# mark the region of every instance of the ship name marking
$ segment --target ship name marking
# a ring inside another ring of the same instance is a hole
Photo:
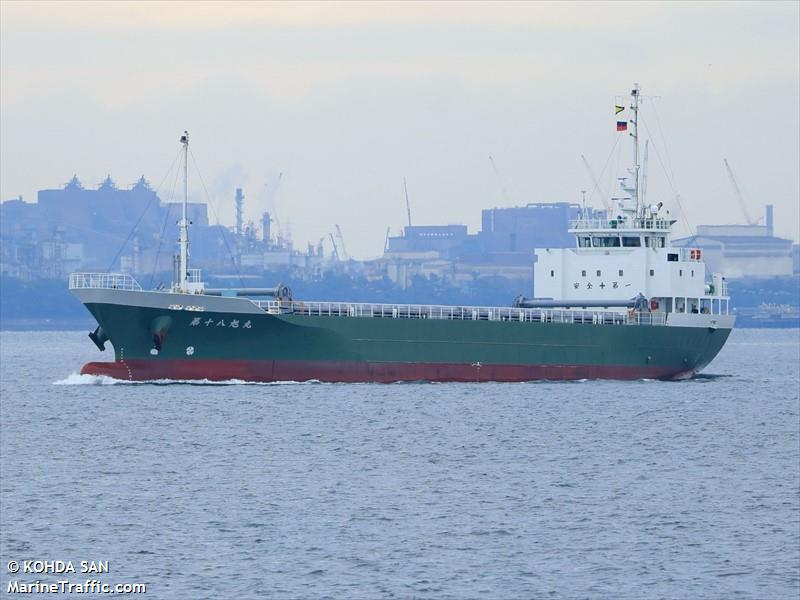
[[[192,328],[202,324],[206,327],[213,325],[216,327],[224,327],[236,329],[240,327],[244,329],[252,329],[252,323],[249,319],[243,323],[236,319],[232,320],[226,325],[225,320],[221,319],[215,323],[214,318],[208,318],[205,322],[199,317],[195,317],[188,323]]]
[[[610,285],[614,289],[619,289],[619,282],[615,281]],[[573,282],[573,289],[580,289],[580,283],[578,282]],[[601,289],[605,289],[608,285],[603,282],[597,285]],[[590,282],[587,282],[586,289],[592,289],[594,285]],[[626,287],[630,285],[631,284],[626,284]]]

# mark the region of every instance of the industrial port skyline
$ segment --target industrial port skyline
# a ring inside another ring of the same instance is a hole
[[[387,225],[396,233],[407,223],[403,179],[407,179],[414,224],[463,223],[476,232],[481,209],[544,202],[580,202],[582,189],[599,209],[628,160],[629,146],[614,129],[614,104],[638,80],[644,93],[642,141],[650,139],[649,197],[666,205],[679,220],[678,235],[689,235],[698,224],[746,223],[722,161],[729,159],[752,217],[762,214],[764,204],[775,204],[777,236],[799,239],[800,208],[798,99],[800,94],[796,3],[629,4],[622,12],[613,4],[554,4],[340,5],[334,17],[324,4],[309,4],[302,16],[272,3],[206,4],[198,16],[170,4],[148,17],[133,4],[47,4],[2,3],[2,55],[0,199],[33,199],[40,188],[57,188],[75,173],[90,187],[111,174],[122,188],[146,173],[155,187],[175,156],[179,132],[190,129],[197,162],[223,223],[233,224],[232,189],[245,188],[249,221],[270,208],[264,190],[284,174],[276,200],[279,218],[290,220],[295,239],[317,241],[339,223],[354,257],[375,257],[383,246]],[[191,185],[192,201],[205,201],[202,185]],[[585,156],[601,185],[595,186],[580,156]],[[665,32],[681,27],[679,46]]]

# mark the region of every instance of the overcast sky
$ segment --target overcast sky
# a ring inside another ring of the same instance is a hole
[[[642,138],[651,138],[647,200],[664,202],[682,221],[678,234],[705,223],[742,223],[745,219],[724,167],[723,157],[731,162],[752,219],[762,216],[764,203],[775,204],[777,235],[800,239],[800,2],[535,3],[305,3],[0,2],[0,197],[35,200],[37,189],[59,187],[75,173],[89,187],[111,174],[120,186],[130,185],[143,173],[155,187],[164,178],[178,150],[179,133],[188,128],[195,158],[222,223],[232,224],[234,187],[245,188],[245,218],[255,220],[271,205],[266,189],[284,172],[274,203],[285,228],[288,220],[297,247],[325,236],[340,224],[350,253],[362,259],[381,254],[387,226],[396,235],[407,221],[402,178],[407,177],[414,224],[464,223],[477,232],[482,208],[539,202],[580,201],[582,189],[598,208],[603,202],[580,158],[585,155],[606,193],[631,156],[630,139],[615,131],[614,103],[639,81],[644,95]],[[203,188],[192,173],[191,200],[205,200]],[[171,182],[158,191],[163,200],[169,199]],[[500,180],[488,160],[493,155]]]

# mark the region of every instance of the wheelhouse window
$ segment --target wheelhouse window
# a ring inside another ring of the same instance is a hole
[[[591,246],[591,238],[589,237],[579,237],[578,240],[578,246],[584,248],[592,247]]]
[[[594,247],[620,247],[620,238],[616,236],[612,237],[601,237],[597,236],[592,238],[592,242]]]
[[[641,247],[641,237],[622,237],[622,247]]]

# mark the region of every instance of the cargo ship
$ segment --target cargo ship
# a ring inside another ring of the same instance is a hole
[[[542,380],[619,379],[686,379],[707,366],[724,346],[734,323],[723,275],[706,273],[701,249],[672,247],[670,233],[675,222],[660,204],[647,205],[640,198],[638,123],[640,92],[638,84],[631,92],[631,137],[633,141],[633,166],[620,181],[621,192],[603,218],[578,218],[569,224],[575,247],[536,249],[534,271],[537,298],[518,297],[507,306],[450,306],[300,301],[283,285],[265,289],[210,289],[203,283],[200,270],[189,267],[189,238],[187,169],[189,133],[182,135],[184,196],[175,282],[167,289],[145,291],[131,275],[120,273],[72,273],[68,286],[99,323],[89,337],[102,352],[110,342],[115,360],[85,364],[80,373],[137,381],[154,380],[376,382],[426,381],[441,382],[516,382]]]

